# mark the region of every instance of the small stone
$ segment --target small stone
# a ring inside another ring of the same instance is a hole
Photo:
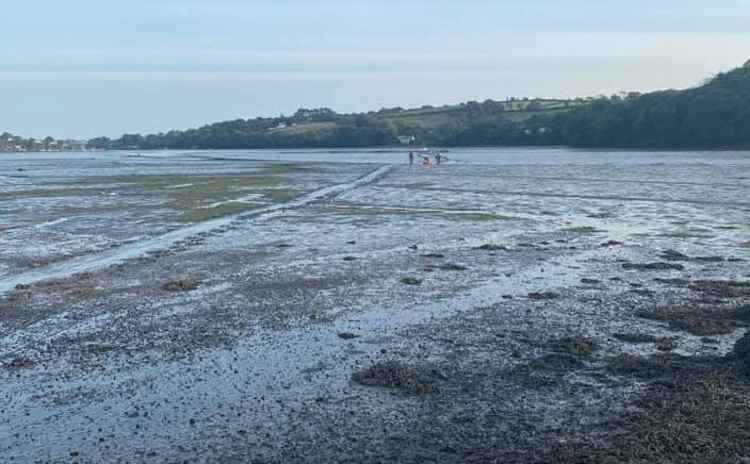
[[[556,299],[560,297],[560,295],[556,293],[552,292],[533,292],[528,294],[528,298],[534,300],[547,300]]]
[[[681,271],[686,270],[684,266],[680,264],[667,263],[659,262],[653,263],[638,264],[630,263],[626,263],[622,265],[623,269],[627,270],[648,271],[663,271],[674,270]]]
[[[422,255],[422,257],[429,258],[441,259],[446,257],[442,254],[438,253],[428,253],[430,254],[426,254]]]
[[[162,285],[162,290],[170,292],[185,292],[192,291],[198,288],[200,284],[197,280],[179,280],[177,281],[169,282]]]
[[[476,248],[477,250],[494,251],[508,251],[508,248],[504,246],[495,244],[485,244]]]

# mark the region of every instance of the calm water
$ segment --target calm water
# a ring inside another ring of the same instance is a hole
[[[406,163],[408,148],[398,149],[345,149],[287,150],[233,150],[101,152],[40,153],[26,154],[0,154],[0,175],[7,175],[24,166],[47,166],[63,160],[87,160],[101,162],[132,163],[149,164],[149,160],[168,159],[194,159],[256,160],[367,163]],[[705,164],[748,167],[750,163],[750,151],[639,151],[617,150],[582,150],[563,148],[451,148],[442,150],[452,162],[462,164],[516,165],[521,164],[563,165],[576,164],[634,164],[638,165],[661,164],[677,165],[684,164]]]

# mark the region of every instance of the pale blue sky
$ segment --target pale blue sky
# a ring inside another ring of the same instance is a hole
[[[703,1],[579,0],[440,1],[436,0],[365,1],[239,0],[5,0],[0,19],[0,128],[24,135],[86,138],[98,135],[118,136],[125,132],[154,132],[193,127],[220,120],[291,113],[299,107],[327,106],[341,112],[362,111],[393,106],[417,106],[512,96],[570,97],[612,93],[620,91],[688,87],[717,72],[741,65],[750,55],[750,0]]]

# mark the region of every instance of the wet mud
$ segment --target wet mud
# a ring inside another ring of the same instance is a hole
[[[118,153],[99,159],[0,159],[0,246],[0,462],[221,462],[234,463],[373,462],[566,462],[741,462],[750,455],[748,394],[750,390],[750,285],[747,280],[749,183],[734,179],[750,165],[745,155],[630,154],[627,162],[603,158],[601,153],[547,151],[504,154],[503,164],[480,150],[453,153],[467,162],[426,169],[388,163],[354,151],[344,163],[338,152],[153,153],[134,159]],[[24,178],[10,177],[23,167]]]

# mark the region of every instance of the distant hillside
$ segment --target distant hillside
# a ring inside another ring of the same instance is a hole
[[[127,134],[116,140],[100,138],[89,141],[89,147],[111,149],[199,149],[369,147],[402,144],[445,146],[510,145],[566,145],[578,147],[687,148],[723,148],[750,147],[750,61],[744,67],[718,75],[699,87],[681,91],[669,90],[642,95],[634,92],[608,97],[568,100],[531,99],[512,99],[502,102],[490,100],[437,107],[427,106],[415,109],[392,108],[357,114],[339,114],[329,109],[300,109],[291,117],[241,119],[213,124],[196,129],[143,136]]]
[[[583,147],[697,148],[750,148],[750,61],[743,67],[718,75],[699,87],[681,91],[664,91],[651,93],[628,101],[615,99],[599,100],[586,107],[576,109],[562,118],[556,118],[548,123],[558,128],[561,144]]]
[[[521,143],[527,138],[525,122],[539,117],[567,111],[586,104],[591,100],[510,99],[501,103],[490,100],[437,107],[427,106],[415,109],[391,108],[359,114],[339,114],[329,109],[301,109],[289,117],[244,119],[221,122],[194,129],[149,135],[129,134],[115,140],[103,137],[90,140],[89,147],[99,149],[150,149],[295,148],[388,146],[396,144],[451,145],[474,144]]]

